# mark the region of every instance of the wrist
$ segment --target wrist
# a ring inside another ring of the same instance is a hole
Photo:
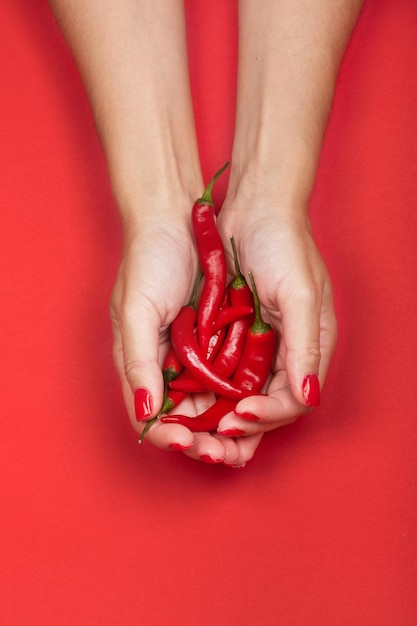
[[[119,208],[119,212],[122,220],[123,231],[125,240],[133,238],[138,234],[143,234],[147,232],[154,232],[171,230],[173,234],[178,231],[190,231],[191,227],[191,209],[193,201],[191,194],[176,194],[171,190],[164,193],[160,192],[155,195],[143,195],[139,198],[131,198],[128,205]]]
[[[199,171],[193,172],[189,167],[187,172],[179,172],[175,164],[164,167],[162,163],[157,170],[146,166],[135,176],[120,176],[120,180],[115,180],[112,176],[112,185],[115,198],[124,227],[129,229],[137,224],[142,224],[156,220],[188,221],[193,203],[201,194],[204,187]]]
[[[223,223],[229,222],[245,224],[249,220],[280,220],[284,222],[304,224],[308,223],[308,202],[311,189],[310,185],[303,186],[297,183],[296,179],[281,181],[279,172],[275,175],[256,164],[252,169],[245,171],[239,168],[239,172],[234,174],[232,169],[227,195],[221,213]]]
[[[144,160],[139,161],[143,165],[139,174],[135,177],[125,177],[122,185],[115,188],[114,192],[122,223],[125,238],[132,237],[143,232],[154,232],[172,230],[172,232],[189,230],[191,226],[191,210],[195,199],[201,195],[203,188],[202,178],[198,169],[194,172],[191,167],[181,168],[179,162],[172,159],[170,163],[161,160],[158,167],[151,167],[149,163]]]
[[[228,196],[233,204],[247,204],[251,205],[255,202],[259,205],[274,206],[277,211],[306,212],[310,195],[314,184],[319,155],[317,151],[300,141],[298,147],[293,141],[290,146],[264,138],[258,144],[254,143],[252,149],[248,144],[242,150],[239,145],[234,145],[232,164],[228,189]]]

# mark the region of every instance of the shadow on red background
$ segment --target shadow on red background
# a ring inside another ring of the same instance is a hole
[[[128,423],[112,361],[108,302],[121,251],[121,229],[89,108],[77,73],[45,1],[4,0],[0,8],[1,65],[0,168],[2,335],[1,523],[0,622],[8,625],[67,624],[217,624],[305,626],[313,624],[412,626],[417,620],[416,575],[416,333],[417,111],[417,5],[410,0],[367,1],[342,67],[311,206],[314,231],[333,278],[341,334],[320,410],[265,438],[255,458],[242,472],[195,463],[176,453],[163,453],[146,445],[139,448]],[[205,1],[187,4],[191,73],[203,169],[206,177],[231,155],[236,59],[236,2]],[[220,203],[226,179],[215,190]]]

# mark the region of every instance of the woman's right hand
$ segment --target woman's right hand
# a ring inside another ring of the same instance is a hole
[[[123,256],[112,295],[110,308],[113,332],[113,354],[115,365],[121,381],[123,394],[128,414],[133,427],[138,433],[142,432],[146,419],[157,414],[162,404],[163,396],[163,379],[161,365],[169,345],[169,326],[182,306],[186,303],[197,273],[197,256],[187,218],[180,219],[176,216],[168,216],[157,211],[125,226]],[[184,436],[177,443],[190,444],[190,437]],[[164,447],[163,442],[159,441],[160,446]]]
[[[116,368],[121,381],[123,396],[132,427],[140,436],[149,418],[156,416],[162,404],[164,388],[162,369],[163,359],[170,346],[169,335],[169,326],[181,308],[189,299],[198,271],[198,259],[187,213],[181,219],[178,213],[172,217],[155,211],[154,216],[149,216],[125,227],[123,256],[111,298],[111,316],[113,332],[113,355]],[[204,433],[194,434],[184,426],[156,421],[146,434],[146,440],[161,449],[185,449],[188,455],[197,460],[225,460],[233,464],[238,455],[235,442],[227,438]],[[196,415],[214,401],[210,394],[199,395],[197,403],[191,397],[182,403],[181,410],[190,415]]]
[[[116,368],[121,381],[123,395],[130,421],[134,430],[141,435],[147,421],[157,414],[162,404],[164,389],[162,371],[163,359],[170,346],[169,335],[169,326],[181,308],[189,299],[198,271],[198,259],[188,217],[162,215],[156,211],[154,217],[147,217],[125,227],[124,248],[123,256],[111,298],[111,316],[113,332],[113,355]],[[249,438],[243,443],[228,437],[206,433],[193,433],[183,426],[175,424],[164,424],[157,420],[146,433],[146,440],[164,450],[174,449],[183,450],[190,458],[207,462],[224,462],[230,466],[241,465],[251,458],[260,440],[259,436]],[[214,400],[213,394],[200,394],[187,398],[180,407],[181,412],[194,416],[205,410]]]

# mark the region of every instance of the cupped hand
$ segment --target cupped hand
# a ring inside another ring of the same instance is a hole
[[[250,210],[236,211],[224,206],[219,217],[219,227],[226,247],[231,236],[235,238],[243,274],[247,275],[249,271],[253,274],[263,309],[265,320],[272,324],[278,336],[279,345],[265,394],[246,398],[239,402],[234,413],[230,413],[222,419],[219,425],[219,432],[239,429],[246,435],[253,435],[268,431],[293,421],[300,415],[309,411],[320,403],[320,391],[323,387],[337,338],[337,326],[333,303],[331,281],[323,259],[314,241],[306,211],[292,211],[271,207],[252,206]]]
[[[112,295],[110,308],[114,339],[113,354],[116,367],[122,382],[124,397],[131,422],[136,430],[141,430],[140,421],[156,414],[162,405],[163,393],[163,380],[161,364],[169,345],[169,325],[189,297],[197,271],[197,260],[189,225],[184,221],[157,216],[145,218],[125,229],[123,256]]]
[[[125,229],[125,240],[123,256],[112,295],[110,308],[113,332],[113,354],[115,365],[121,381],[123,395],[129,417],[134,429],[140,436],[148,420],[157,415],[163,400],[163,386],[162,365],[164,357],[169,348],[169,326],[182,306],[189,300],[198,271],[198,260],[189,220],[159,216],[145,219]],[[164,424],[156,420],[146,434],[146,440],[161,449],[183,450],[188,457],[210,463],[219,461],[233,466],[244,464],[253,453],[239,454],[238,446],[232,438],[206,433],[193,433],[183,426],[175,424]],[[205,410],[215,399],[209,394],[200,394],[186,399],[176,410],[194,416]]]

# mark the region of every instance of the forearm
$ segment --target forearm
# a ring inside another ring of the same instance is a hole
[[[174,200],[187,194],[196,198],[201,191],[201,182],[188,76],[183,0],[124,0],[120,2],[107,0],[50,0],[50,4],[72,52],[83,79],[93,111],[98,132],[107,158],[112,185],[123,218],[128,222],[158,206],[164,206],[164,210],[182,210]]]
[[[363,0],[293,0],[268,0],[260,4],[257,0],[239,0],[239,69],[236,126],[229,194],[232,199],[238,192],[249,200],[255,196],[258,202],[294,207],[305,207],[313,184],[338,72],[344,52],[362,5]]]

